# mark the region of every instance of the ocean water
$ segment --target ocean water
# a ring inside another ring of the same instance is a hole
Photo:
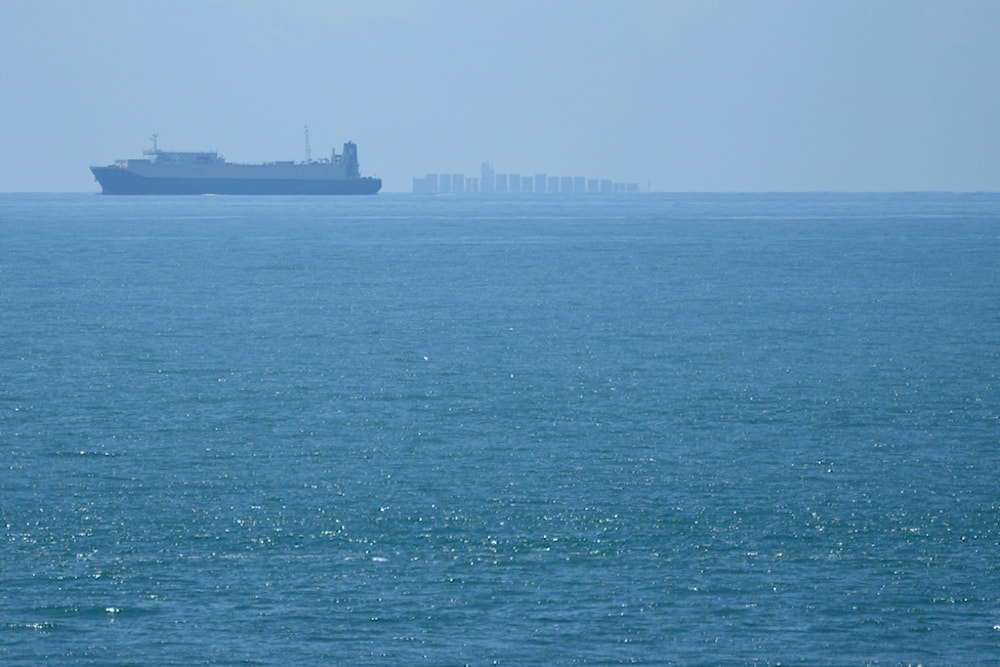
[[[644,195],[637,196],[286,198],[218,197],[117,198],[94,195],[1,195],[0,218],[0,660],[4,665],[291,664],[395,665],[662,664],[997,664],[1000,646],[1000,194]]]

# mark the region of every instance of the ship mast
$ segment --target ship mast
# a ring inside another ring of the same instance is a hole
[[[159,134],[155,133],[151,136],[153,148],[153,152],[156,153],[158,149],[157,148],[157,143],[158,135]]]
[[[308,126],[304,126],[304,131],[305,155],[305,163],[311,163],[311,153],[309,131]]]

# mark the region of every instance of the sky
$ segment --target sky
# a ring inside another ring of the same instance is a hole
[[[230,161],[253,162],[304,158],[304,127],[309,126],[313,158],[355,140],[364,174],[382,177],[384,192],[409,192],[413,177],[434,171],[478,175],[481,162],[490,161],[497,172],[582,176],[632,182],[657,191],[1000,191],[1000,0],[367,0],[360,2],[317,0],[0,0],[0,192],[98,192],[88,166],[141,155],[155,132],[164,150],[217,150]]]

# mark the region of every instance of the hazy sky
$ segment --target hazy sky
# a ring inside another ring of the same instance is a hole
[[[233,162],[303,158],[303,126],[309,126],[314,158],[351,139],[358,143],[363,173],[382,177],[385,191],[410,191],[412,176],[441,171],[475,174],[486,159],[499,171],[612,178],[668,191],[935,190],[1000,190],[1000,0],[501,0],[395,0],[344,2],[329,0],[0,0],[0,191],[98,191],[87,166],[139,155],[154,131],[167,150],[217,150]]]

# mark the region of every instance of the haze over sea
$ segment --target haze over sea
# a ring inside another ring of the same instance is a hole
[[[88,195],[0,195],[0,660],[5,664],[917,664],[996,665],[1000,649],[1000,194],[495,196],[328,198],[166,197],[117,198]]]

